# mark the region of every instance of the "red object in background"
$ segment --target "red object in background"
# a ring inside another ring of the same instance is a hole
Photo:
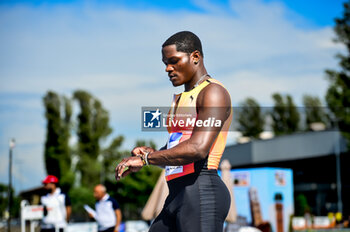
[[[52,175],[48,175],[42,182],[43,184],[54,183],[58,183],[58,179],[57,177]]]

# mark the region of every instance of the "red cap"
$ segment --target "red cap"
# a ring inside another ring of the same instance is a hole
[[[48,175],[42,182],[43,184],[54,183],[58,183],[58,178],[56,176],[52,175]]]

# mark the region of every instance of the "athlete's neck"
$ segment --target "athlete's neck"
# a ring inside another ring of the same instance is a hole
[[[209,76],[204,68],[203,72],[197,73],[196,74],[191,80],[192,81],[190,81],[186,83],[185,84],[184,89],[185,87],[185,92],[189,91],[197,86],[207,79],[209,78]]]

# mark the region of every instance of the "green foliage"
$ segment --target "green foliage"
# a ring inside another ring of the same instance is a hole
[[[94,207],[95,201],[94,197],[93,196],[93,188],[89,187],[75,187],[70,190],[69,195],[71,199],[72,203],[72,214],[74,214],[74,217],[79,219],[83,218],[87,218],[87,214],[85,213],[84,208],[83,208],[85,204],[89,205],[90,207]]]
[[[151,140],[152,141],[138,140],[137,139],[135,147],[143,146],[147,146],[152,148],[155,149],[156,149],[156,144]]]
[[[72,184],[74,180],[74,176],[70,170],[71,162],[71,158],[69,144],[71,121],[72,110],[71,103],[69,99],[65,97],[61,97],[56,93],[49,90],[43,99],[46,111],[45,114],[47,121],[47,130],[44,155],[47,174],[56,175],[61,181],[61,186],[64,188],[69,188]]]
[[[110,194],[118,200],[123,210],[123,217],[129,219],[139,219],[141,210],[142,210],[161,172],[160,168],[151,166],[145,167],[139,172],[132,174],[121,181],[117,183],[115,179],[115,166],[125,157],[130,156],[130,150],[126,151],[122,150],[121,147],[124,140],[124,136],[119,136],[113,139],[109,145],[103,148],[100,143],[111,134],[112,130],[109,125],[109,118],[108,111],[104,109],[101,102],[89,93],[85,91],[79,90],[74,92],[73,97],[78,103],[80,110],[77,116],[76,129],[78,140],[77,144],[73,147],[69,147],[68,142],[70,135],[72,108],[71,102],[68,98],[62,97],[53,92],[48,92],[44,99],[46,110],[46,116],[48,124],[47,131],[47,139],[45,153],[47,172],[56,175],[60,178],[60,183],[69,183],[70,188],[75,180],[75,186],[70,189],[69,194],[72,201],[73,217],[80,220],[87,219],[87,215],[83,209],[84,203],[94,207],[93,190],[94,186],[100,183],[105,184]],[[154,142],[140,140],[136,142],[137,146],[148,146],[155,148],[156,146]],[[72,164],[72,157],[75,156],[77,163]]]
[[[142,168],[139,172],[131,174],[120,181],[116,184],[116,189],[113,193],[115,197],[119,201],[121,205],[124,210],[125,217],[129,219],[140,219],[140,215],[142,210],[146,203],[158,179],[161,172],[161,168],[154,166],[147,166]]]
[[[246,136],[255,138],[259,138],[259,134],[263,131],[265,122],[264,120],[264,116],[261,111],[261,107],[260,106],[256,100],[252,98],[246,98],[245,101],[240,104],[240,110],[236,113],[238,114],[237,119],[238,117],[239,126],[238,130],[242,132],[243,136]]]
[[[0,220],[4,215],[5,211],[7,211],[8,207],[8,185],[0,183]],[[17,196],[14,196],[14,189],[12,188],[10,193],[11,195],[11,206],[10,213],[12,218],[18,218],[20,213],[20,204],[21,198]]]
[[[310,206],[309,206],[306,198],[305,195],[301,194],[300,194],[296,197],[295,202],[295,216],[305,216],[303,215],[307,212],[310,212]]]
[[[344,5],[344,10],[343,14],[341,18],[335,18],[336,25],[334,29],[336,34],[335,42],[341,43],[345,45],[346,49],[346,55],[338,54],[336,59],[340,59],[339,60],[340,71],[332,70],[326,70],[326,74],[328,77],[330,84],[326,94],[326,98],[327,104],[330,109],[334,115],[336,119],[338,126],[345,138],[349,141],[348,145],[350,146],[350,5],[347,1]]]
[[[306,122],[308,130],[311,130],[310,125],[312,123],[323,123],[325,126],[330,123],[328,123],[328,119],[327,114],[326,114],[319,98],[307,95],[303,95],[303,103],[305,107],[306,118]]]
[[[284,99],[280,94],[276,93],[272,95],[274,102],[274,106],[272,111],[271,114],[273,122],[272,124],[273,130],[276,136],[277,135],[290,134],[297,131],[299,128],[299,124],[300,116],[294,103],[291,96],[287,94]]]
[[[103,159],[101,160],[102,166],[101,174],[100,179],[101,177],[101,183],[105,183],[106,181],[111,182],[115,182],[115,168],[118,163],[125,157],[130,156],[130,151],[125,151],[121,150],[121,146],[124,140],[124,136],[119,136],[113,139],[111,143],[108,147],[102,150],[101,154],[103,155]]]
[[[7,210],[8,204],[8,195],[7,197],[8,191],[8,185],[2,184],[0,182],[0,218],[2,218],[3,217],[6,210]]]
[[[113,166],[113,179],[111,178],[106,179],[106,185],[108,190],[111,195],[117,199],[121,206],[123,213],[123,217],[127,218],[128,220],[135,219],[135,220],[140,219],[141,212],[147,201],[158,179],[161,172],[161,168],[154,166],[146,166],[142,168],[139,172],[133,173],[116,183],[114,175],[114,170],[115,166]],[[147,146],[151,147],[155,149],[156,145],[153,141],[137,140],[134,146]],[[121,155],[121,159],[130,156],[130,151],[124,151]]]
[[[80,108],[80,112],[78,116],[78,126],[77,130],[78,142],[78,147],[77,154],[79,158],[77,168],[81,173],[81,184],[84,186],[88,186],[92,187],[99,183],[99,178],[102,167],[101,163],[96,162],[99,154],[101,153],[100,142],[108,136],[113,131],[109,126],[109,116],[107,110],[104,109],[100,101],[87,92],[85,91],[79,90],[74,92],[73,98],[78,101]]]
[[[95,201],[93,197],[93,189],[96,184],[101,183],[109,187],[106,188],[113,190],[109,193],[118,200],[118,197],[114,195],[113,189],[115,188],[116,182],[115,178],[114,171],[116,164],[120,162],[122,158],[130,155],[130,152],[123,151],[119,150],[121,145],[124,140],[123,136],[119,136],[112,140],[111,144],[106,148],[101,151],[103,159],[99,160],[98,158],[93,161],[90,157],[80,157],[81,164],[88,164],[84,170],[89,177],[92,184],[86,185],[82,184],[81,186],[73,188],[70,192],[70,196],[72,201],[72,205],[74,217],[79,220],[87,219],[87,215],[83,209],[83,205],[87,204],[94,208]],[[97,167],[100,173],[96,174],[96,170],[93,170],[91,166]],[[81,171],[81,168],[76,171]]]

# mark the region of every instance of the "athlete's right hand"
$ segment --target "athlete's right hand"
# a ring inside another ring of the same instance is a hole
[[[115,177],[117,181],[133,172],[137,172],[144,166],[143,162],[141,158],[137,156],[131,156],[133,157],[124,158],[117,166],[115,170]]]
[[[132,150],[131,154],[132,156],[128,158],[124,158],[117,166],[115,170],[115,177],[117,181],[133,172],[138,172],[144,165],[143,160],[142,162],[141,156],[144,156],[148,151],[148,153],[156,151],[153,148],[145,146],[139,146],[141,147],[136,147]]]

